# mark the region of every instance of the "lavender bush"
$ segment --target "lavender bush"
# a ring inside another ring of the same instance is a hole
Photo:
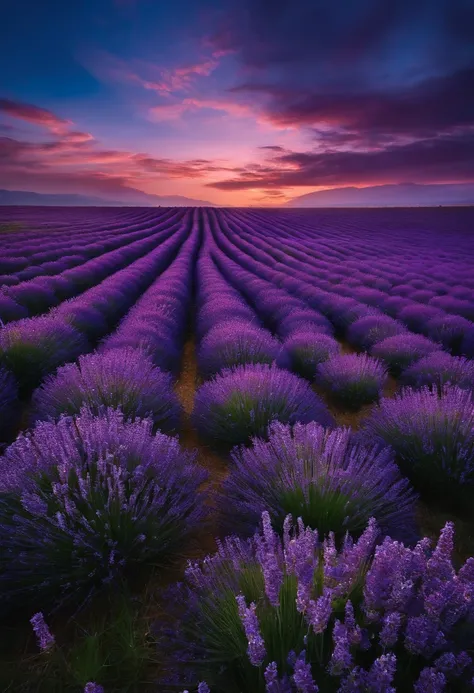
[[[337,355],[341,349],[338,342],[329,335],[313,331],[306,327],[291,334],[289,338],[284,341],[283,349],[278,361],[278,365],[283,367],[287,366],[295,373],[309,380],[315,380],[318,365],[332,356]]]
[[[406,388],[394,398],[383,398],[367,419],[364,426],[365,435],[391,446],[403,471],[422,492],[435,491],[447,498],[453,493],[461,499],[461,491],[465,488],[472,490],[474,482],[474,403],[472,393],[456,386],[445,385],[440,395],[437,388],[424,387],[419,390]]]
[[[228,445],[236,445],[248,442],[254,436],[266,437],[268,427],[274,420],[292,424],[298,422],[307,423],[313,420],[330,427],[334,422],[323,402],[311,389],[308,383],[294,375],[276,367],[263,364],[241,365],[233,370],[226,370],[200,387],[196,394],[193,413],[193,421],[200,434],[212,442]]]
[[[441,343],[443,347],[449,350],[454,354],[459,354],[464,336],[470,329],[474,328],[474,324],[468,320],[458,315],[444,315],[446,316],[436,317],[429,320],[426,326],[428,336],[434,341]]]
[[[448,383],[467,389],[474,391],[474,361],[461,357],[455,357],[445,352],[441,351],[429,355],[419,360],[402,372],[400,379],[403,384],[417,388],[425,386],[436,385],[441,392],[444,385]]]
[[[65,362],[73,360],[89,348],[86,339],[70,325],[58,320],[48,317],[39,317],[30,319],[21,320],[10,324],[0,330],[0,363],[12,372],[17,379],[22,397],[27,394],[40,384],[41,380]]]
[[[181,449],[177,439],[160,434],[153,435],[151,420],[124,422],[122,413],[110,409],[97,418],[84,408],[75,419],[63,417],[57,422],[39,422],[31,434],[21,435],[6,451],[0,462],[0,602],[6,607],[29,599],[42,604],[54,600],[56,607],[70,598],[78,603],[90,596],[95,588],[107,585],[137,563],[146,562],[162,565],[195,529],[204,517],[203,499],[199,488],[208,474],[194,463],[194,454]]]
[[[350,326],[346,336],[349,343],[367,352],[374,344],[388,337],[408,332],[406,327],[401,323],[385,315],[370,315],[357,320]]]
[[[262,513],[263,530],[247,541],[231,536],[219,545],[217,553],[198,563],[189,563],[184,582],[172,590],[177,618],[176,627],[159,632],[159,647],[174,658],[176,666],[168,678],[177,686],[195,686],[203,678],[216,693],[274,693],[315,693],[322,691],[384,693],[413,690],[419,693],[448,690],[467,691],[473,674],[473,663],[466,651],[474,646],[474,610],[472,584],[474,577],[474,559],[469,559],[456,573],[451,562],[454,528],[451,522],[445,526],[433,551],[427,538],[410,549],[388,537],[373,551],[379,532],[373,519],[356,544],[347,535],[338,553],[333,533],[323,540],[316,530],[307,529],[300,519],[294,528],[290,516],[285,519],[282,540],[273,532],[268,513]]]
[[[288,337],[295,332],[299,332],[307,330],[312,327],[316,332],[332,335],[334,330],[329,320],[319,313],[310,309],[299,309],[293,311],[279,322],[278,329],[279,335],[283,338]]]
[[[32,420],[36,421],[50,418],[57,419],[61,414],[76,415],[85,404],[97,415],[106,407],[119,408],[127,419],[142,418],[148,416],[152,418],[154,428],[166,432],[174,432],[180,423],[181,407],[173,390],[171,376],[155,367],[150,358],[139,350],[131,348],[125,349],[113,349],[104,353],[95,353],[80,357],[77,363],[66,364],[52,376],[33,394],[32,405]]]
[[[375,344],[371,351],[371,355],[383,360],[394,375],[399,375],[400,372],[423,357],[440,350],[440,345],[433,342],[424,336],[407,333],[387,338]]]
[[[258,524],[262,511],[268,510],[275,525],[281,530],[286,515],[301,516],[306,525],[325,533],[333,530],[339,539],[348,530],[353,536],[362,533],[370,517],[375,517],[383,532],[395,537],[407,539],[414,536],[414,509],[415,497],[407,480],[401,477],[390,449],[356,444],[352,439],[351,430],[346,428],[328,430],[313,422],[305,425],[297,423],[292,427],[278,423],[270,425],[268,441],[255,440],[250,448],[235,449],[231,455],[231,472],[224,483],[219,506],[227,527],[232,531],[253,532]]]
[[[277,359],[281,351],[282,347],[279,341],[273,337],[269,331],[242,320],[229,320],[222,324],[218,324],[207,332],[200,345],[197,356],[199,370],[204,377],[210,377],[225,368],[231,368],[242,364],[263,363],[270,364]]]
[[[357,409],[364,405],[378,400],[382,392],[383,387],[387,379],[387,371],[382,362],[365,354],[347,354],[332,357],[319,365],[317,371],[317,382],[337,401],[350,408]]]

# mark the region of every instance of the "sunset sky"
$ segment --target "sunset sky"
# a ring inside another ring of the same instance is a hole
[[[392,182],[445,183],[474,181],[474,2],[470,0],[171,0],[2,0],[0,38],[0,188],[61,193],[79,193],[119,199],[131,188],[160,195],[176,194],[226,205],[275,204],[314,190],[350,185],[362,186]]]

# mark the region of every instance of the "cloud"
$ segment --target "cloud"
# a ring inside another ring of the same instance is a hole
[[[13,118],[18,119],[38,125],[47,128],[51,133],[62,134],[72,123],[68,120],[62,119],[50,111],[36,106],[6,99],[0,99],[0,111]]]
[[[474,181],[474,132],[415,141],[409,144],[389,146],[384,149],[373,151],[286,152],[280,156],[266,160],[268,164],[234,169],[235,177],[210,183],[209,187],[228,191],[309,186],[333,186],[387,183],[396,181],[439,182],[451,182]]]
[[[209,110],[218,111],[239,118],[255,118],[255,114],[249,106],[234,101],[217,98],[202,98],[195,97],[191,98],[186,98],[179,102],[162,104],[149,108],[149,114],[152,120],[161,121],[171,121],[180,118],[185,114],[198,112],[202,110]]]

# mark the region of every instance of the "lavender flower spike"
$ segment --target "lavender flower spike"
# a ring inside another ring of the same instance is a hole
[[[245,597],[239,594],[236,598],[238,605],[239,615],[243,625],[248,642],[248,648],[247,652],[249,657],[250,663],[254,666],[261,666],[266,655],[265,644],[260,632],[258,620],[256,613],[256,605],[252,602],[249,607],[246,606]]]
[[[198,688],[198,693],[210,693],[210,689],[206,682],[202,681],[204,682],[199,683]]]
[[[315,683],[311,671],[311,664],[306,662],[306,652],[303,650],[296,661],[294,668],[293,680],[296,686],[298,693],[318,693],[319,689]]]
[[[104,693],[104,688],[100,685],[96,683],[92,682],[88,682],[85,687],[84,689],[84,693]]]
[[[46,651],[50,649],[54,646],[55,640],[54,636],[51,633],[46,623],[42,612],[38,612],[29,620],[37,637],[38,643],[41,650]]]

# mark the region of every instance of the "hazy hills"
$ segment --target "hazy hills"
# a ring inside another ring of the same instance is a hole
[[[124,194],[121,200],[116,200],[78,194],[46,194],[27,191],[15,191],[0,189],[0,205],[77,206],[169,206],[216,206],[209,202],[180,196],[158,196],[131,189]]]
[[[427,184],[403,183],[367,187],[363,188],[349,187],[337,188],[310,193],[296,197],[286,203],[285,207],[328,207],[335,206],[339,207],[394,206],[427,206],[450,205],[467,205],[474,204],[474,184]]]

